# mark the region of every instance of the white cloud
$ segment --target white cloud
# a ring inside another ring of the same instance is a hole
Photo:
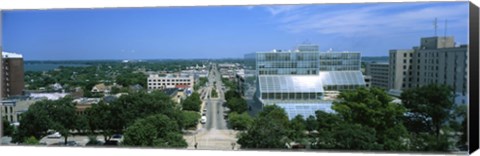
[[[443,32],[443,22],[446,18],[449,21],[448,26],[449,29],[467,29],[468,5],[464,3],[448,5],[438,5],[434,6],[427,3],[412,3],[408,4],[400,3],[398,4],[357,5],[359,7],[344,7],[347,9],[335,10],[322,8],[318,9],[302,6],[289,6],[265,7],[275,18],[281,28],[289,32],[295,33],[310,32],[315,32],[321,34],[328,34],[344,36],[371,36],[400,34],[409,32],[424,31],[433,31],[433,20],[438,17],[439,32]]]

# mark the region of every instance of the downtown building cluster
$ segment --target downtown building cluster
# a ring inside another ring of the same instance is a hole
[[[468,66],[468,45],[457,46],[453,37],[442,36],[421,38],[420,45],[411,49],[400,49],[390,50],[388,62],[366,64],[365,73],[361,69],[361,54],[357,52],[320,52],[317,45],[306,44],[300,45],[294,50],[275,50],[268,52],[259,52],[245,55],[245,61],[246,67],[242,74],[255,78],[254,83],[256,90],[253,98],[263,105],[277,105],[285,109],[289,117],[292,118],[299,114],[308,117],[318,110],[332,112],[331,107],[332,102],[336,100],[340,91],[351,90],[361,87],[376,87],[381,88],[397,99],[404,90],[424,86],[430,84],[441,84],[451,86],[455,95],[454,104],[468,104],[467,76]],[[242,78],[241,93],[245,92],[251,84],[245,85],[246,78]]]
[[[246,63],[255,66],[256,88],[255,99],[263,105],[276,105],[285,109],[290,119],[298,115],[306,117],[314,114],[315,111],[320,110],[331,112],[331,104],[340,91],[355,89],[359,87],[365,87],[366,84],[361,71],[361,56],[359,52],[320,52],[317,45],[305,44],[299,46],[294,50],[283,51],[281,50],[275,50],[268,52],[258,52],[254,55],[250,54],[246,55]],[[251,62],[253,57],[255,58],[255,63]]]
[[[455,45],[454,37],[442,37],[436,36],[432,37],[421,38],[420,45],[411,49],[395,49],[389,51],[389,62],[383,63],[374,63],[366,65],[366,75],[372,76],[372,86],[386,89],[391,95],[399,97],[403,90],[423,86],[430,84],[441,84],[450,86],[456,94],[454,101],[457,104],[468,104],[468,71],[468,45]]]

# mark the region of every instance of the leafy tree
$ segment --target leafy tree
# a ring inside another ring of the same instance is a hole
[[[125,87],[131,86],[132,85],[139,84],[143,87],[147,87],[146,82],[147,84],[147,77],[145,74],[141,73],[126,73],[121,76],[117,76],[116,79],[116,83],[117,83]]]
[[[376,140],[379,144],[384,145],[385,150],[406,150],[406,146],[403,142],[403,139],[407,138],[408,134],[402,120],[406,109],[401,105],[392,103],[392,99],[382,90],[378,88],[373,88],[369,89],[365,88],[359,88],[355,90],[343,92],[338,96],[340,100],[333,103],[332,109],[334,109],[344,121],[350,124],[359,124],[366,127],[364,130],[369,131],[368,128],[374,129],[376,133]]]
[[[231,90],[236,90],[237,86],[234,82],[231,81],[227,78],[222,78],[222,81],[225,85],[227,87]]]
[[[2,124],[3,131],[2,131],[4,136],[12,136],[14,132],[14,128],[7,119],[3,118],[2,120],[3,120],[2,122],[3,126]]]
[[[121,88],[117,87],[112,87],[111,90],[111,94],[116,94],[121,92]]]
[[[78,114],[75,128],[77,131],[77,132],[81,133],[86,132],[84,131],[89,129],[88,125],[89,127],[87,116],[83,115],[79,115]]]
[[[314,116],[310,116],[306,119],[305,123],[306,121],[306,130],[310,131],[317,130],[318,126],[318,125]]]
[[[225,92],[225,99],[228,101],[233,98],[241,98],[240,94],[237,92],[233,90],[229,90]]]
[[[233,129],[240,130],[245,130],[249,127],[250,127],[253,122],[253,119],[245,112],[241,114],[236,113],[238,112],[233,112],[228,115],[228,122]]]
[[[126,96],[122,96],[115,101],[109,104],[112,107],[110,108],[111,114],[111,122],[116,123],[115,125],[116,132],[119,133],[125,128],[132,124],[136,119],[145,117],[156,114],[163,114],[177,121],[182,121],[182,114],[180,110],[172,100],[169,96],[159,91],[155,91],[151,93],[139,92],[131,93]],[[179,122],[180,127],[183,127],[183,122]]]
[[[201,103],[202,103],[200,97],[199,93],[195,92],[194,92],[182,102],[182,109],[185,110],[198,112],[200,111]]]
[[[327,113],[323,111],[316,111],[315,113],[317,132],[318,130],[318,136],[311,136],[314,137],[312,144],[312,148],[317,149],[333,149],[337,148],[337,144],[336,141],[338,141],[334,138],[337,127],[341,124],[343,124],[342,120],[338,115],[334,114]]]
[[[246,112],[248,108],[248,105],[246,100],[242,98],[231,98],[231,99],[227,101],[227,106],[230,110],[230,112],[234,112],[241,113]]]
[[[49,125],[51,128],[57,131],[63,136],[65,140],[65,145],[67,142],[68,137],[70,134],[70,130],[76,129],[78,119],[77,118],[76,109],[75,105],[70,97],[66,97],[58,100],[52,101],[48,101],[50,104],[48,109],[50,114],[49,115],[51,121],[51,125]]]
[[[336,126],[333,136],[336,142],[336,149],[360,150],[377,150],[382,149],[382,146],[376,143],[375,130],[372,128],[366,127],[359,124],[340,124],[337,128]]]
[[[187,144],[181,135],[178,125],[175,121],[164,115],[153,115],[145,118],[136,120],[135,123],[128,127],[125,132],[123,144],[127,146],[139,146],[162,147],[172,147],[183,148],[187,147]]]
[[[51,113],[48,109],[49,101],[45,100],[41,101],[39,101],[31,105],[28,110],[24,113],[21,114],[20,124],[18,128],[18,132],[13,138],[13,142],[24,142],[27,138],[32,136],[36,138],[40,138],[46,135],[49,128],[52,123],[50,116],[49,118],[49,113]]]
[[[185,129],[193,127],[196,127],[201,116],[200,115],[198,112],[190,111],[182,111],[183,115],[183,119],[184,127]]]
[[[265,106],[263,110],[259,114],[259,115],[254,121],[251,127],[247,128],[248,131],[239,133],[237,143],[241,145],[242,148],[278,148],[285,148],[288,141],[288,133],[289,121],[285,111],[281,108],[275,105]]]
[[[215,88],[212,88],[211,93],[211,97],[214,98],[218,97],[218,93]],[[215,86],[215,85],[214,84],[214,86]]]
[[[302,115],[297,115],[291,120],[290,121],[290,128],[289,126],[290,133],[289,138],[296,142],[303,142],[303,138],[304,140],[306,137],[306,122],[303,117]]]
[[[37,137],[31,136],[27,138],[26,138],[24,142],[24,144],[29,145],[38,145],[39,143],[38,139],[35,138]]]
[[[96,130],[100,130],[103,136],[106,143],[114,133],[117,127],[118,122],[113,117],[111,107],[102,101],[95,105],[94,105],[86,110],[88,125],[92,134],[94,134]]]
[[[426,86],[405,90],[401,95],[402,104],[407,108],[409,113],[407,117],[406,125],[410,125],[406,128],[415,133],[425,132],[434,134],[435,136],[439,136],[442,125],[444,125],[451,115],[451,111],[453,107],[453,101],[454,95],[452,90],[449,86],[443,85],[432,84]]]

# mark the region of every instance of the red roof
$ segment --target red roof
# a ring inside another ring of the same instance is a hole
[[[175,88],[181,88],[186,89],[184,88],[189,88],[189,85],[176,85]]]

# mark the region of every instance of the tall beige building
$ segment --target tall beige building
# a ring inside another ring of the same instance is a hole
[[[401,90],[414,87],[418,87],[432,83],[449,85],[455,92],[457,96],[454,101],[457,103],[466,104],[468,95],[467,84],[467,73],[468,67],[467,63],[468,45],[455,46],[454,37],[448,36],[450,37],[433,37],[421,38],[421,42],[419,47],[415,47],[410,50],[390,50],[390,78],[389,89],[397,90]]]
[[[412,66],[414,50],[408,49],[404,50],[390,50],[389,57],[390,66],[389,75],[390,80],[389,81],[389,89],[398,90],[409,89],[407,88],[412,87],[410,83],[412,79],[408,76],[413,74],[412,73]]]

